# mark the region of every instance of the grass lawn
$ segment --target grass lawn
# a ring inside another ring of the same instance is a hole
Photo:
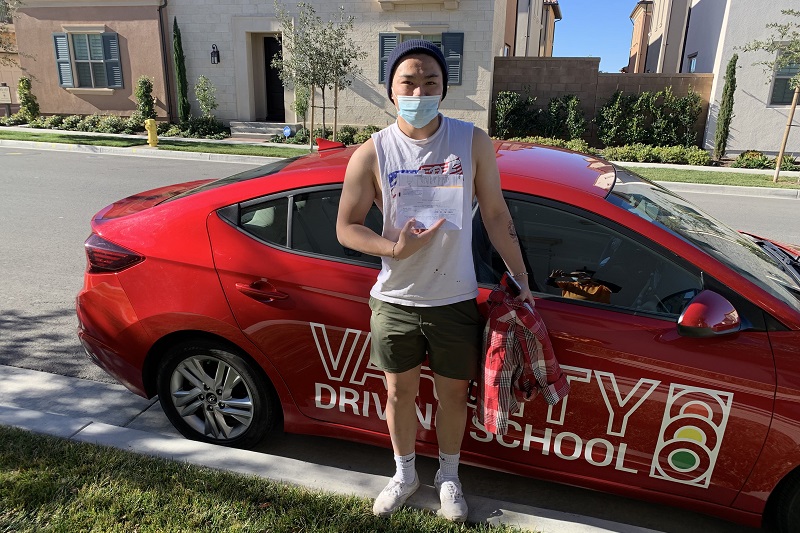
[[[0,427],[0,531],[48,531],[157,532],[172,531],[335,532],[400,531],[404,532],[515,531],[507,527],[481,525],[457,525],[426,511],[403,509],[388,519],[377,518],[371,512],[372,500],[327,494],[256,478],[147,457],[119,450],[39,435],[7,427]]]
[[[295,157],[308,151],[302,148],[262,146],[257,144],[238,144],[216,143],[198,141],[194,142],[176,141],[163,137],[159,139],[158,150],[164,150],[257,156],[266,157]],[[66,133],[62,134],[38,132],[6,131],[0,128],[0,139],[12,140],[46,142],[64,144],[78,144],[98,146],[127,147],[148,146],[145,139],[126,138],[107,136],[92,136]]]
[[[705,184],[746,186],[800,189],[798,178],[781,175],[777,184],[772,182],[772,174],[754,174],[718,171],[702,171],[667,168],[637,167],[630,167],[631,171],[654,181],[679,182]]]

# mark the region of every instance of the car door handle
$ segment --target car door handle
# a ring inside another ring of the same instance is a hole
[[[288,294],[273,290],[264,290],[264,285],[267,285],[271,289],[275,289],[270,283],[265,280],[258,280],[251,284],[241,283],[242,282],[236,283],[236,287],[241,293],[262,303],[268,303],[277,300],[283,300],[288,298]]]

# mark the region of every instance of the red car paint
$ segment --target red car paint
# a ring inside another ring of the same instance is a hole
[[[468,423],[461,457],[469,463],[679,506],[758,526],[770,493],[800,462],[800,311],[681,237],[606,200],[615,183],[614,168],[605,161],[564,150],[514,143],[496,143],[503,190],[539,200],[553,200],[619,225],[728,287],[756,313],[767,313],[777,328],[749,329],[717,337],[693,338],[679,335],[675,321],[537,294],[536,306],[547,324],[559,362],[570,378],[572,394],[552,408],[538,398],[512,416],[508,435],[492,436],[475,423]],[[381,372],[369,365],[369,292],[377,273],[375,267],[264,244],[219,216],[218,210],[249,200],[303,188],[341,184],[353,148],[316,153],[294,161],[272,175],[231,181],[222,186],[200,182],[162,188],[119,201],[99,212],[92,223],[94,234],[144,256],[145,261],[116,273],[88,274],[77,300],[80,338],[96,363],[138,395],[153,397],[159,357],[172,341],[199,335],[224,339],[252,357],[272,383],[280,401],[286,431],[338,437],[386,447],[390,445],[385,419],[385,383]],[[425,368],[418,398],[419,451],[436,454],[434,381]],[[482,285],[479,301],[484,301],[492,285]],[[200,191],[182,195],[200,184]]]

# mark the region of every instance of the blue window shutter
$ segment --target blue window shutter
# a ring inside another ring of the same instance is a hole
[[[394,33],[379,33],[379,83],[384,84],[387,76],[386,69],[389,55],[400,42],[400,34]]]
[[[53,38],[58,80],[61,87],[74,87],[74,82],[70,54],[69,42],[66,33],[54,33]]]
[[[118,37],[116,33],[108,32],[103,34],[103,48],[106,72],[107,79],[109,88],[123,88],[123,81],[120,57]]]
[[[442,33],[442,49],[445,57],[448,70],[448,85],[462,85],[462,79],[463,54],[464,40],[464,33]]]

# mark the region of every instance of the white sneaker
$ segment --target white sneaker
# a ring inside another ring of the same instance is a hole
[[[373,507],[373,512],[376,516],[383,517],[388,517],[403,505],[410,496],[417,490],[420,485],[419,477],[415,475],[415,481],[410,484],[404,483],[391,479],[387,485],[376,498]]]
[[[438,470],[434,481],[434,485],[439,495],[441,506],[441,514],[446,518],[454,522],[465,522],[468,515],[468,507],[464,498],[460,481],[441,481],[440,474]]]

